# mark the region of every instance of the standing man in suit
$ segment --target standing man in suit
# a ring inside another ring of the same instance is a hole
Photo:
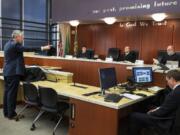
[[[130,119],[130,134],[128,135],[140,135],[140,133],[141,129],[146,128],[152,127],[156,129],[157,131],[161,132],[161,134],[165,132],[165,131],[168,132],[172,126],[173,122],[174,121],[177,109],[180,107],[180,71],[178,70],[170,70],[166,75],[166,79],[169,86],[172,90],[166,97],[164,101],[161,106],[147,112],[147,114],[143,113],[135,113],[131,114]]]
[[[124,49],[124,55],[122,56],[122,60],[125,61],[129,61],[133,63],[136,61],[136,57],[135,52],[131,51],[129,46],[126,46]]]
[[[22,32],[19,30],[14,30],[12,34],[12,39],[11,39],[5,44],[4,49],[4,64],[3,71],[5,86],[4,96],[3,103],[3,110],[4,116],[10,119],[15,119],[17,114],[16,113],[15,111],[16,107],[16,101],[19,83],[20,83],[20,78],[24,75],[25,69],[23,54],[24,51],[49,50],[50,48],[50,46],[49,45],[41,47],[32,48],[28,48],[23,46],[22,45],[24,38],[23,32]]]

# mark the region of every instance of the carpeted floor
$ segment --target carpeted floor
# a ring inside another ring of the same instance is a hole
[[[17,122],[14,120],[9,120],[3,117],[2,107],[0,110],[0,135],[52,135],[52,133],[53,129],[56,124],[56,122],[51,120],[52,116],[49,114],[45,114],[37,121],[36,125],[36,129],[35,131],[31,131],[30,129],[32,122],[37,115],[38,114],[38,110],[34,108],[30,108],[26,109],[26,111],[22,114],[26,117]],[[57,129],[56,131],[56,135],[67,135],[68,133],[68,121],[67,119],[63,119],[62,123],[60,125]],[[23,107],[19,105],[17,111],[21,109]]]

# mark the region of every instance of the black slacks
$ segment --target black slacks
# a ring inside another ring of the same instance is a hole
[[[164,134],[165,135],[170,129],[172,125],[172,120],[165,120],[159,119],[156,117],[149,115],[145,113],[140,113],[136,112],[138,113],[132,113],[129,118],[129,135],[141,135],[141,130],[144,129],[149,128],[153,128],[157,132],[161,134]]]
[[[20,77],[19,75],[16,75],[12,76],[6,76],[4,77],[5,87],[4,93],[3,106],[3,112],[5,117],[11,118],[15,116],[16,116],[16,111],[15,113],[16,106],[16,102],[17,98],[18,88],[20,81]]]

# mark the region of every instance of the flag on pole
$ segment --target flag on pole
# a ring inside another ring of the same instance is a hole
[[[69,54],[70,46],[70,25],[65,23],[60,23],[59,26],[59,39],[58,50],[57,48],[58,52],[57,55],[62,57]]]
[[[61,56],[62,58],[63,54],[63,50],[62,39],[61,29],[59,27],[59,40],[57,52],[57,56]]]
[[[75,30],[74,44],[74,56],[77,56],[78,54],[78,37],[77,33],[78,35],[77,30],[77,26]]]
[[[69,55],[70,47],[70,30],[71,29],[67,28],[66,37],[65,44],[65,48],[64,55]]]

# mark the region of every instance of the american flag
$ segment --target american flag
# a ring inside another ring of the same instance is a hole
[[[57,56],[63,56],[64,52],[63,50],[62,39],[61,30],[59,30],[59,42],[57,48],[58,46],[57,51]]]

